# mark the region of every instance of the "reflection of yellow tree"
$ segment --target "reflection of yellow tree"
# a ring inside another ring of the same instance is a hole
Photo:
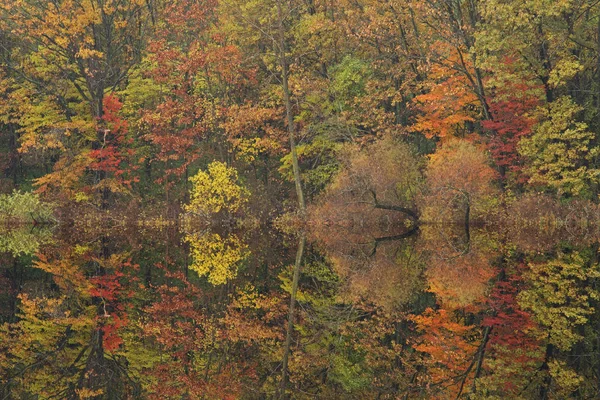
[[[33,229],[28,225],[21,225],[12,227],[0,226],[0,253],[7,252],[15,256],[24,255],[31,255],[36,253],[41,246],[52,242],[52,231],[46,226],[37,227]]]
[[[225,238],[216,233],[195,233],[187,235],[185,240],[190,244],[193,261],[190,268],[195,271],[201,276],[207,276],[208,281],[214,285],[218,285],[225,284],[227,281],[236,277],[239,264],[247,255],[247,245],[241,242],[237,235],[231,234]]]

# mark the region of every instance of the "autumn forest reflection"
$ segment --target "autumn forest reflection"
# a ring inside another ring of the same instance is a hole
[[[286,350],[286,331],[298,238],[260,224],[253,227],[192,228],[170,220],[149,224],[100,226],[76,225],[6,231],[2,242],[0,360],[3,398],[92,398],[100,393],[109,398],[274,398],[281,392],[283,354],[289,352],[287,388],[297,398],[431,398],[453,398],[470,393],[513,398],[533,398],[550,392],[561,398],[575,391],[583,398],[595,397],[600,363],[598,340],[598,245],[592,240],[557,241],[548,230],[536,232],[537,246],[528,241],[534,228],[520,225],[522,236],[513,227],[466,227],[460,224],[423,224],[413,227],[400,224],[394,212],[378,210],[340,225],[332,218],[310,225],[299,277],[291,340]]]

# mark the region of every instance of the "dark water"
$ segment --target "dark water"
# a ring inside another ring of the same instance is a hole
[[[593,238],[546,230],[465,229],[461,226],[423,226],[413,232],[381,220],[371,226],[354,227],[314,226],[309,230],[301,264],[290,341],[286,343],[294,265],[299,238],[259,224],[243,228],[195,229],[164,221],[129,226],[82,223],[67,227],[25,227],[3,230],[0,240],[0,399],[96,398],[217,399],[233,398],[366,399],[466,398],[479,399],[522,398],[598,398],[600,386],[600,337],[598,244]],[[290,358],[284,379],[282,361],[287,352]]]

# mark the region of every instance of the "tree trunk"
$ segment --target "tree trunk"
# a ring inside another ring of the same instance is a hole
[[[282,82],[284,99],[286,111],[287,127],[289,138],[294,178],[299,207],[303,214],[306,208],[304,196],[303,192],[296,148],[294,126],[288,81],[288,67],[286,55],[285,34],[282,8],[281,4],[281,0],[277,0],[279,40],[279,53],[280,65],[282,69]]]
[[[399,206],[376,203],[374,207],[378,209],[382,209],[387,210],[402,212],[402,213],[406,214],[415,220],[419,219],[418,218],[417,214],[412,210],[408,208]]]
[[[288,365],[291,342],[293,332],[294,316],[296,297],[300,275],[301,264],[306,240],[306,238],[303,233],[299,241],[295,262],[290,303],[288,315],[288,320],[285,344],[284,345],[284,353],[282,363],[282,377],[279,390],[279,399],[284,399],[286,396],[286,388],[289,377],[288,370]]]

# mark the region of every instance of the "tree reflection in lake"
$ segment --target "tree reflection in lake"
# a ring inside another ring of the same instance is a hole
[[[595,244],[540,243],[536,249],[529,240],[522,246],[513,227],[494,231],[472,228],[466,234],[463,225],[407,227],[379,211],[361,224],[319,224],[310,231],[300,272],[290,341],[286,346],[289,300],[292,287],[297,238],[287,237],[265,228],[239,229],[204,232],[237,241],[245,257],[230,257],[231,246],[210,246],[210,252],[202,252],[202,274],[198,273],[197,247],[173,224],[95,228],[79,226],[56,228],[51,238],[48,230],[10,231],[23,245],[2,247],[0,276],[0,374],[2,398],[271,398],[280,397],[303,398],[593,398],[598,390],[599,346],[597,331],[600,324],[598,248]],[[281,393],[282,364],[287,347],[288,359],[285,393]],[[216,279],[224,260],[229,260],[227,280]]]

